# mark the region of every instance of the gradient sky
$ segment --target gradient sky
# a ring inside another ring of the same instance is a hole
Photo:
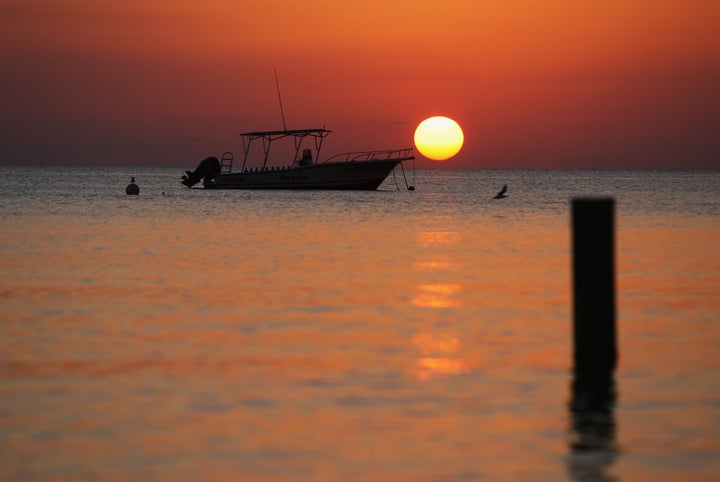
[[[714,0],[442,0],[299,1],[295,0],[0,0],[0,97],[1,103],[0,164],[149,165],[194,167],[199,159],[228,150],[240,152],[242,131],[282,128],[273,71],[277,67],[288,128],[323,127],[334,130],[324,146],[325,154],[361,149],[411,147],[415,125],[430,115],[446,115],[458,121],[465,131],[465,146],[458,156],[441,164],[419,157],[418,166],[505,168],[720,168],[720,1]]]

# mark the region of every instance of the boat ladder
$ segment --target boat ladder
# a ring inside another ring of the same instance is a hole
[[[224,152],[222,156],[220,166],[220,170],[221,174],[227,174],[231,173],[232,169],[233,160],[233,156],[232,152]]]

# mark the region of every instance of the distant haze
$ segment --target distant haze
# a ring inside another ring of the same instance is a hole
[[[418,165],[457,168],[643,168],[653,169],[720,168],[720,2],[713,0],[634,0],[597,2],[496,0],[416,1],[370,0],[361,2],[265,0],[259,2],[151,0],[0,0],[0,97],[1,101],[0,164],[36,164],[193,166],[203,157],[241,149],[240,131],[282,128],[273,68],[278,70],[288,129],[325,127],[334,131],[325,144],[324,153],[412,146],[416,124],[431,115],[445,115],[457,120],[465,132],[465,146],[455,158],[440,164],[418,156]]]

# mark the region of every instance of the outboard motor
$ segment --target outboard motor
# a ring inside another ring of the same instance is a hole
[[[190,188],[202,179],[206,182],[212,179],[220,173],[221,169],[220,161],[215,157],[208,157],[201,161],[200,163],[194,171],[186,171],[186,175],[182,175],[182,183]]]

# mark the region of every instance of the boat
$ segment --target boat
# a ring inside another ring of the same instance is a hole
[[[225,152],[219,160],[215,157],[209,157],[203,160],[194,171],[186,171],[186,175],[182,176],[182,183],[190,188],[202,180],[204,189],[284,189],[307,190],[376,190],[396,167],[406,161],[414,160],[411,148],[350,152],[332,156],[322,161],[318,161],[323,141],[332,131],[322,128],[246,132],[241,134],[243,141],[242,164],[235,165],[232,152]],[[293,144],[285,151],[288,159],[285,164],[279,164],[269,159],[270,147],[283,139],[293,139]],[[253,164],[250,160],[252,146],[262,145],[262,161]],[[410,190],[415,189],[408,185],[402,168],[406,186]]]

